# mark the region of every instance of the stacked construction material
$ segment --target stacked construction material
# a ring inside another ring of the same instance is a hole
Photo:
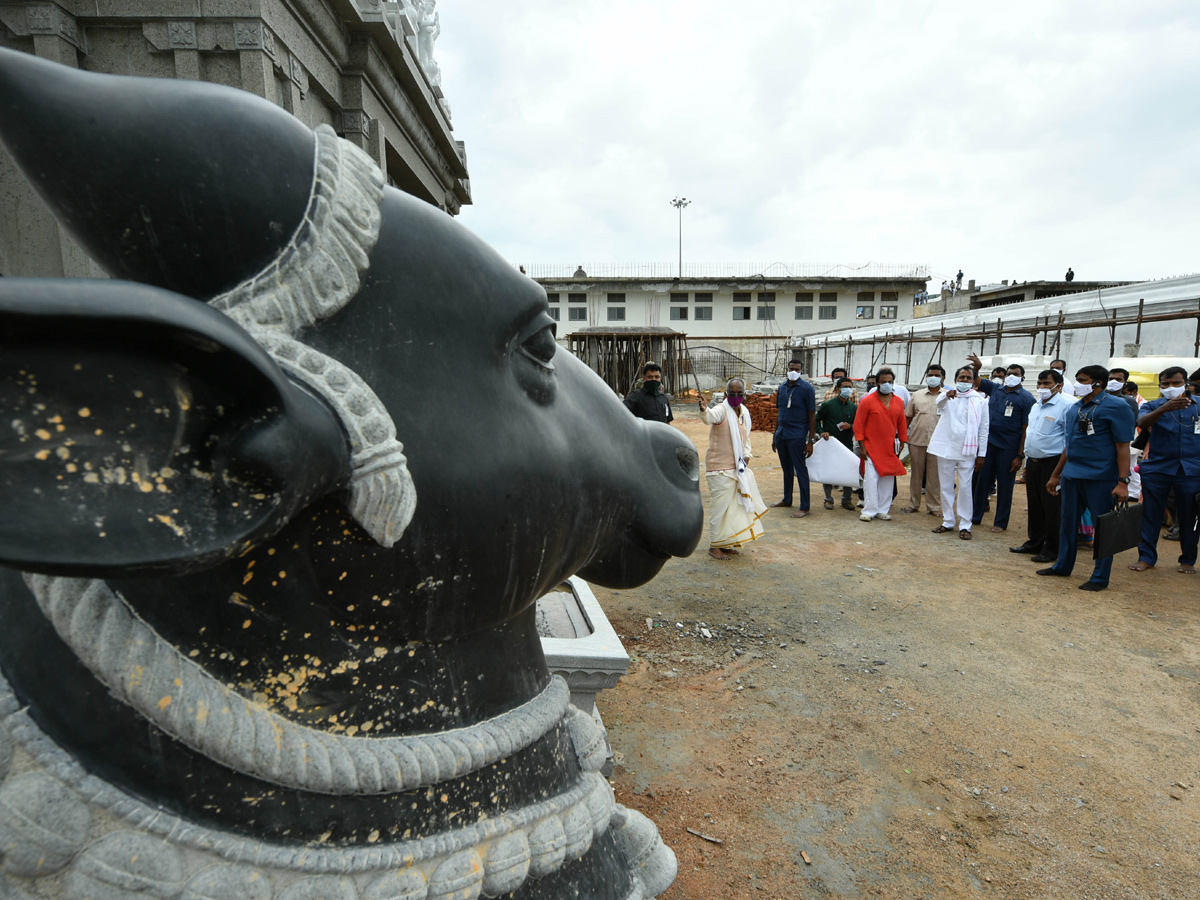
[[[777,425],[777,410],[775,404],[775,394],[757,393],[746,396],[745,402],[751,416],[753,431],[774,432]]]

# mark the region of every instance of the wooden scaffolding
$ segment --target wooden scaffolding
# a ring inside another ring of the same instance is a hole
[[[676,394],[689,390],[688,379],[690,372],[686,335],[664,326],[628,327],[621,328],[592,326],[567,336],[568,349],[597,373],[622,398],[641,382],[642,367],[649,361],[657,362],[662,368],[664,389],[667,393]]]

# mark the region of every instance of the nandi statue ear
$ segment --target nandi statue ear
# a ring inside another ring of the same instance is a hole
[[[111,576],[178,574],[215,565],[272,536],[309,503],[344,486],[350,478],[351,456],[341,424],[328,406],[289,379],[240,326],[209,307],[160,289],[121,281],[20,279],[0,278],[0,410],[0,564],[52,574]]]
[[[83,72],[0,49],[0,136],[20,167],[66,227],[111,275],[179,292],[206,302],[235,320],[292,376],[323,397],[338,415],[350,442],[349,512],[380,545],[391,546],[402,534],[415,512],[415,490],[389,413],[367,384],[344,364],[298,341],[296,333],[337,312],[356,295],[380,230],[383,175],[368,156],[323,125],[314,133],[275,105],[243,92],[212,84],[122,77]],[[64,130],[80,137],[63,142]]]

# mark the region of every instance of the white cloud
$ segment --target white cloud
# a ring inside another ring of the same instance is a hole
[[[683,214],[684,258],[689,261],[929,262],[940,277],[961,268],[980,279],[1057,277],[1071,264],[1081,279],[1151,277],[1198,270],[1200,186],[1194,174],[1200,149],[1200,10],[1193,1],[1155,0],[1139,3],[1013,0],[1002,7],[933,0],[777,2],[773,0],[658,2],[627,0],[442,0],[438,55],[459,138],[467,142],[475,203],[461,218],[514,262],[667,261],[676,258],[677,214],[668,201],[679,193],[695,201]]]

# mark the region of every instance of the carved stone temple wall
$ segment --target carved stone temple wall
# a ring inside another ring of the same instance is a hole
[[[85,70],[114,74],[200,80],[241,88],[272,101],[311,127],[325,124],[370,154],[392,185],[454,215],[471,200],[465,148],[453,135],[449,106],[443,94],[432,45],[440,29],[434,2],[427,0],[217,0],[60,0],[54,3],[0,0],[0,45]],[[0,275],[36,277],[105,277],[103,273],[70,238],[0,146]]]

